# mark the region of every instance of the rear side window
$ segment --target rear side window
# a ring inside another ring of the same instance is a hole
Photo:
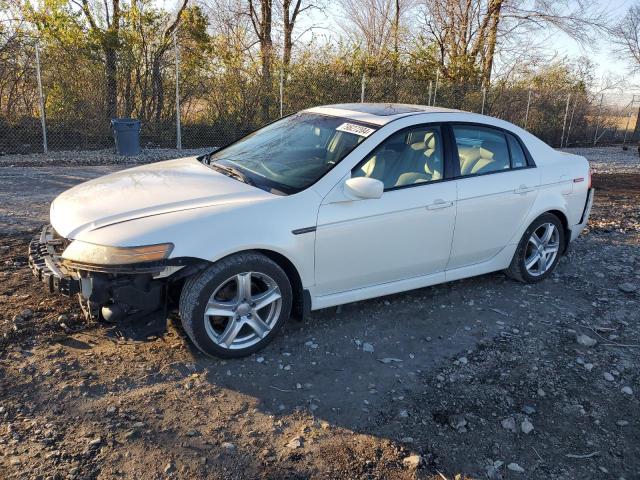
[[[510,150],[511,156],[511,168],[521,168],[527,166],[527,160],[524,152],[520,143],[513,135],[507,134],[507,138]]]
[[[510,169],[510,159],[506,136],[501,131],[479,126],[453,125],[452,127],[457,147],[461,176],[477,175]]]

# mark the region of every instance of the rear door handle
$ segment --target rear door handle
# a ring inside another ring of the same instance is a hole
[[[447,208],[451,207],[453,206],[453,202],[447,202],[441,199],[438,199],[431,204],[427,206],[427,209],[432,210]]]
[[[523,194],[534,191],[536,189],[534,188],[530,188],[523,184],[523,185],[514,190],[514,193],[519,194]]]

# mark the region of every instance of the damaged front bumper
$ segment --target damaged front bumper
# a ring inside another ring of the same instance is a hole
[[[125,318],[134,319],[159,311],[165,306],[167,285],[180,279],[194,270],[194,265],[188,259],[143,263],[132,265],[85,265],[62,260],[62,253],[70,241],[59,236],[49,224],[43,228],[41,232],[29,245],[29,264],[35,276],[45,284],[50,292],[69,296],[79,294],[80,303],[86,318],[94,320],[105,320],[109,322],[117,322]]]

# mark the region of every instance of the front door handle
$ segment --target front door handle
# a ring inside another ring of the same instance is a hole
[[[535,190],[536,189],[528,187],[524,184],[514,190],[514,193],[522,195]]]
[[[432,210],[447,208],[451,207],[453,206],[453,202],[447,202],[441,199],[438,199],[431,204],[427,206],[427,209]]]

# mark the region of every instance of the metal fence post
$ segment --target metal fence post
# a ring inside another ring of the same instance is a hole
[[[565,112],[564,116],[562,133],[561,137],[560,146],[562,149],[565,136],[565,132],[568,114],[570,104],[571,94],[572,93],[568,93],[567,98]]]
[[[178,150],[182,150],[181,125],[180,96],[179,95],[179,52],[177,44],[177,28],[173,35],[174,50],[175,56],[175,84],[176,106],[176,147]]]
[[[360,102],[363,103],[364,103],[365,95],[365,86],[366,82],[365,73],[363,72],[361,80],[361,97]]]
[[[437,70],[436,73],[435,85],[434,90],[432,106],[435,106],[439,81],[439,70]]]
[[[598,113],[596,117],[596,123],[595,128],[593,145],[596,146],[598,138],[597,133],[598,135],[598,130],[599,126],[600,118],[602,107],[604,94],[601,94],[601,97],[598,109]]]
[[[484,113],[486,97],[486,87],[483,87],[482,90],[482,99],[481,114],[483,115]]]
[[[568,141],[570,134],[574,117],[575,112],[577,104],[577,97],[574,101],[574,102],[570,119],[566,135],[565,142],[565,148],[568,144]]]
[[[283,116],[283,104],[284,84],[284,71],[285,70],[281,69],[280,74],[279,94],[280,110],[280,118],[284,117]]]
[[[622,146],[623,150],[625,148],[628,131],[630,121],[632,113],[632,111],[629,111],[627,118],[623,140]]]
[[[528,125],[528,121],[530,106],[531,101],[532,91],[530,88],[528,92],[528,97],[526,110],[525,117],[524,125],[524,129],[527,130]]]
[[[48,155],[48,147],[46,127],[45,107],[42,84],[41,75],[40,59],[39,50],[39,45],[37,44],[35,45],[36,67],[37,79],[39,96],[40,114],[41,126],[42,130],[43,142],[43,152]]]

